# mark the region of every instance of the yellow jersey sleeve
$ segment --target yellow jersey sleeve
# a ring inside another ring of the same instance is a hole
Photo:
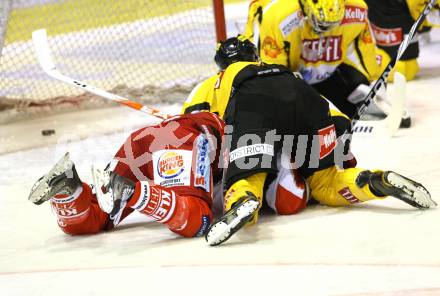
[[[258,28],[262,19],[263,10],[267,4],[275,0],[252,0],[249,5],[247,22],[246,23],[244,31],[244,37],[245,35],[248,39],[253,40],[254,34],[254,29],[257,25]],[[257,30],[257,35],[258,33],[258,29]]]
[[[280,0],[269,3],[263,10],[262,22],[259,28],[259,53],[262,61],[269,64],[280,64],[288,67],[295,71],[300,52],[292,50],[293,46],[300,46],[300,29],[304,19],[303,13],[299,5],[299,1],[285,0]],[[293,58],[292,54],[297,56]]]
[[[380,74],[380,68],[376,57],[377,53],[377,49],[372,37],[369,24],[366,23],[363,30],[360,33],[353,41],[352,47],[353,49],[352,55],[348,55],[344,62],[352,66],[365,75],[370,82],[378,78]]]
[[[184,114],[190,113],[196,111],[208,111],[215,112],[215,106],[213,106],[215,102],[214,93],[214,89],[218,79],[218,74],[216,74],[203,81],[194,87],[184,103],[182,108],[181,113]]]
[[[347,27],[348,30],[344,30],[343,38],[351,41],[344,46],[347,48],[347,53],[343,62],[353,67],[363,74],[370,82],[378,78],[380,69],[376,57],[376,47],[370,30],[370,26],[367,15],[368,15],[368,8],[364,0],[348,0],[345,2],[346,8],[346,13],[342,24]]]

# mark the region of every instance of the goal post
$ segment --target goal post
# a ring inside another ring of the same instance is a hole
[[[53,51],[53,57],[62,72],[86,81],[101,88],[147,105],[163,102],[181,102],[196,83],[216,72],[216,68],[213,59],[216,41],[226,39],[226,33],[223,0],[169,0],[165,1],[141,0],[2,0],[0,6],[0,23],[4,38],[0,39],[3,49],[0,56],[0,123],[35,114],[68,110],[75,108],[92,108],[106,103],[101,99],[65,85],[47,76],[39,67],[32,44],[31,35],[36,29],[46,28],[49,36],[48,41]]]
[[[224,8],[224,4],[223,0],[213,0],[213,4],[215,20],[216,33],[217,41],[222,41],[226,40],[227,33],[226,32],[226,26]]]

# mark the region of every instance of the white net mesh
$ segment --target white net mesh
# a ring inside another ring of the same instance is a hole
[[[35,56],[31,38],[32,31],[46,27],[49,37],[49,42],[57,67],[67,75],[107,90],[146,104],[182,100],[195,83],[215,72],[215,66],[212,60],[215,48],[215,29],[212,2],[205,0],[160,0],[13,0],[10,13],[5,12],[7,4],[3,4],[3,16],[8,15],[0,64],[0,122],[4,122],[23,114],[27,116],[31,114],[76,108],[94,106],[105,101],[48,77],[41,69]]]

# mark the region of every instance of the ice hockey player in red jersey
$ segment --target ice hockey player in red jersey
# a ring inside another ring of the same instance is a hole
[[[91,234],[111,229],[132,212],[137,211],[168,227],[172,231],[184,237],[202,236],[212,221],[212,213],[214,184],[222,179],[222,171],[219,163],[224,124],[215,114],[206,112],[199,113],[176,116],[157,125],[146,127],[132,133],[118,151],[104,172],[94,180],[95,188],[80,180],[73,163],[67,154],[57,163],[51,171],[36,182],[28,198],[37,205],[49,200],[57,216],[59,226],[67,234]],[[267,201],[269,206],[279,214],[293,214],[306,207],[308,194],[304,180],[290,170],[280,168],[279,174],[268,187]],[[221,208],[222,196],[216,200]]]
[[[90,185],[81,181],[72,162],[67,155],[47,174],[35,184],[28,198],[37,205],[49,200],[58,218],[58,224],[65,233],[72,234],[91,234],[112,228],[131,213],[136,210],[165,225],[172,231],[184,237],[202,236],[212,220],[212,199],[213,183],[221,178],[221,172],[217,164],[219,157],[218,152],[224,124],[212,113],[201,113],[188,116],[179,116],[166,120],[155,126],[144,127],[132,133],[118,151],[105,171],[108,181],[103,188],[95,188],[96,192],[103,192],[112,197],[110,202],[97,198]],[[108,208],[108,214],[101,209],[100,205]]]

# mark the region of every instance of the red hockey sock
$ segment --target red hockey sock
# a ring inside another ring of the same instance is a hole
[[[56,195],[55,197],[51,198],[50,202],[53,209],[57,216],[58,225],[65,233],[74,235],[85,234],[91,234],[96,233],[104,229],[108,221],[108,215],[101,210],[95,198],[89,185],[84,182],[82,186],[78,188],[73,195],[69,196]]]
[[[159,222],[167,225],[170,230],[182,236],[187,237],[200,236],[204,234],[209,225],[212,220],[212,215],[211,210],[206,202],[194,196],[178,195],[172,190],[158,185],[152,185],[145,181],[136,183],[136,188],[134,193],[127,205],[132,208],[150,217]]]
[[[86,183],[82,183],[84,184],[76,190],[72,195],[68,196],[59,194],[50,199],[51,206],[57,216],[59,226],[62,227],[69,225],[73,225],[78,224],[82,222],[88,217],[89,213],[89,209],[91,202],[92,193],[90,187]]]

